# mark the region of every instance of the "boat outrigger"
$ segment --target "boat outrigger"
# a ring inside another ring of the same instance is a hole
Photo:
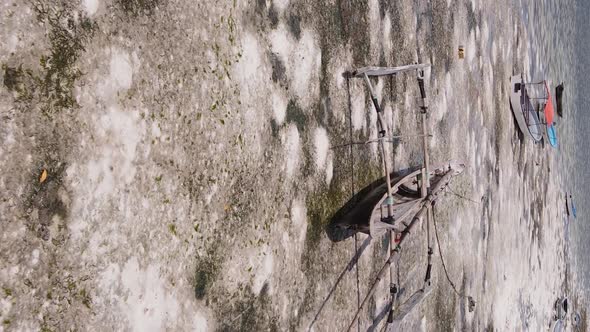
[[[362,78],[367,86],[377,116],[378,138],[367,143],[378,143],[384,176],[362,190],[334,215],[326,231],[332,241],[340,241],[357,232],[363,232],[375,239],[389,233],[389,256],[377,274],[375,281],[362,301],[348,326],[349,331],[355,323],[364,308],[377,289],[378,283],[389,270],[390,277],[388,325],[400,321],[430,293],[433,246],[431,227],[432,217],[432,206],[442,195],[452,179],[463,171],[464,165],[457,162],[448,162],[434,169],[430,168],[428,145],[427,118],[428,109],[423,70],[431,66],[427,64],[416,64],[399,67],[364,67],[347,73],[347,78]],[[422,131],[421,135],[414,135],[422,138],[423,160],[422,166],[399,172],[391,172],[390,168],[387,142],[401,136],[390,136],[383,118],[383,111],[374,93],[371,77],[390,76],[412,71],[416,73],[421,100],[420,107]],[[424,219],[426,223],[427,235],[427,267],[423,285],[401,305],[397,305],[398,287],[395,283],[393,265],[394,259],[400,252],[402,244],[413,228]]]

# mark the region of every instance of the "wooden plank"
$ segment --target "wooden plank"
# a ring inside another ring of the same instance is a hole
[[[417,306],[430,294],[433,286],[429,285],[424,288],[417,291],[407,300],[403,304],[396,308],[393,314],[393,322],[400,322]]]
[[[396,75],[396,74],[408,71],[422,69],[430,67],[430,64],[414,64],[412,65],[408,65],[396,67],[374,67],[372,66],[368,67],[364,67],[357,69],[352,72],[352,76],[357,77],[362,77],[366,74],[368,76],[379,76]]]

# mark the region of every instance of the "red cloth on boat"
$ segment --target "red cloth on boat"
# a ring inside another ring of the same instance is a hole
[[[554,112],[554,106],[553,106],[551,94],[546,82],[545,81],[545,86],[547,94],[547,102],[544,109],[546,124],[551,125],[553,124]]]

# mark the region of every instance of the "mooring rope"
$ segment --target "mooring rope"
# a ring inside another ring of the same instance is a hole
[[[457,193],[453,190],[452,189],[449,184],[446,189],[447,191],[447,193],[449,193],[457,197],[468,201],[476,204],[480,204],[481,203],[474,200],[464,196]]]
[[[467,299],[469,303],[469,311],[471,312],[475,306],[475,302],[472,297],[458,291],[455,285],[451,279],[449,275],[448,270],[445,263],[440,243],[439,236],[436,219],[434,205],[432,207],[432,218],[435,231],[435,235],[437,243],[439,254],[445,275],[448,282],[451,286],[457,296],[463,298]]]
[[[356,277],[357,297],[357,309],[360,308],[360,300],[361,302],[360,295],[360,288],[359,269],[359,264],[358,259],[355,265],[356,265]],[[358,248],[357,233],[354,234],[355,250],[355,255],[358,251]],[[360,325],[357,319],[357,331],[360,332]]]

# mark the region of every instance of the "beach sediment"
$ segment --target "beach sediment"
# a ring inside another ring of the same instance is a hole
[[[345,71],[364,66],[394,66],[420,62],[432,64],[427,73],[431,164],[460,159],[467,167],[436,206],[435,214],[446,265],[457,288],[477,301],[472,313],[465,298],[456,296],[444,277],[437,249],[434,256],[434,289],[430,297],[399,326],[403,330],[541,330],[547,327],[564,271],[562,211],[554,207],[563,205],[555,153],[519,136],[508,103],[509,76],[520,71],[532,77],[537,57],[527,49],[535,38],[522,18],[524,9],[508,2],[463,1],[397,2],[238,1],[223,3],[208,1],[83,1],[81,5],[36,0],[29,2],[6,2],[0,16],[2,83],[0,94],[0,178],[2,231],[0,235],[0,314],[4,330],[32,329],[233,330],[343,330],[387,255],[387,238],[371,239],[362,234],[334,244],[324,232],[330,217],[357,192],[380,176],[381,163],[375,145],[334,147],[377,137],[376,116],[362,81],[344,77]],[[418,88],[413,74],[373,81],[389,127],[394,134],[416,134],[419,129]],[[402,297],[419,289],[426,265],[424,222],[396,262]],[[388,276],[360,317],[360,330],[383,327],[389,290]],[[422,163],[420,140],[405,139],[390,146],[393,168],[402,169]],[[458,59],[459,44],[465,46],[465,59]],[[42,170],[48,171],[46,180],[38,181]]]

